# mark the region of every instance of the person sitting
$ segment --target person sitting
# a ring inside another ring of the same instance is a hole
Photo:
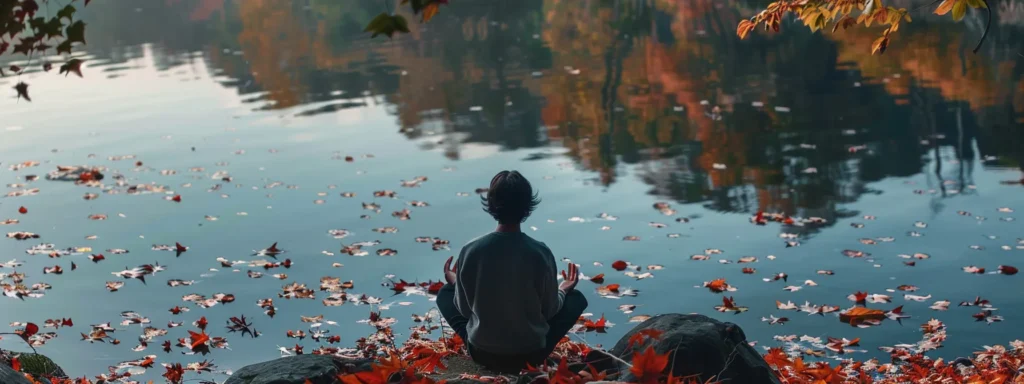
[[[575,289],[579,279],[578,267],[570,262],[567,271],[562,271],[563,281],[559,284],[555,258],[548,246],[522,232],[520,227],[540,202],[528,180],[516,171],[502,171],[492,178],[486,197],[482,197],[483,208],[499,223],[494,231],[470,241],[461,250],[456,263],[451,256],[444,265],[446,283],[437,295],[437,305],[444,319],[464,341],[473,360],[491,370],[503,373],[519,373],[527,364],[538,366],[546,360],[559,342],[575,325],[588,304],[584,295]]]

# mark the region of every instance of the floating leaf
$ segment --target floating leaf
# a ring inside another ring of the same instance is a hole
[[[73,73],[79,77],[83,77],[81,70],[81,66],[83,61],[79,59],[71,59],[64,64],[60,66],[59,70],[59,74],[65,74],[65,75]]]
[[[31,99],[28,93],[28,84],[22,82],[18,82],[14,87],[17,93],[17,98],[23,98],[31,103]]]

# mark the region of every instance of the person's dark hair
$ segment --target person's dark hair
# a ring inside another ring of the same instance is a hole
[[[484,210],[501,224],[521,223],[527,219],[541,201],[533,191],[530,182],[518,172],[505,170],[500,172],[492,178],[488,191],[485,196],[481,197]]]

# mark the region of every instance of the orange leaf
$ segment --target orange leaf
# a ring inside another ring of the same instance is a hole
[[[630,368],[630,372],[637,378],[637,382],[643,384],[650,384],[657,383],[663,372],[668,364],[668,354],[661,355],[657,355],[654,350],[653,346],[649,346],[641,353],[634,353],[632,361],[633,366]]]
[[[777,369],[788,366],[792,366],[793,364],[788,355],[780,348],[770,348],[769,353],[764,356],[765,361],[771,366],[775,367]]]
[[[716,279],[705,283],[704,287],[708,288],[711,292],[718,293],[723,292],[731,288],[724,278],[719,278],[721,279]]]
[[[11,368],[15,371],[21,371],[21,367],[19,359],[16,356],[11,358],[10,362],[11,364]]]
[[[890,39],[886,36],[882,36],[875,40],[872,45],[872,49],[871,53],[873,54],[877,53],[882,54],[884,53],[887,47]]]
[[[749,33],[751,31],[756,28],[757,24],[749,20],[744,19],[740,22],[737,27],[737,32],[736,30],[737,36],[741,39],[745,39]]]
[[[387,379],[394,373],[402,371],[408,365],[396,354],[390,353],[387,358],[381,358],[377,360],[380,362],[371,365],[373,372],[378,373],[382,378]]]
[[[427,22],[435,16],[439,11],[440,5],[436,2],[431,2],[424,7],[422,11],[421,22]]]
[[[190,335],[191,343],[191,349],[194,349],[201,345],[203,345],[210,340],[210,336],[204,333],[206,332],[196,333],[192,331],[188,331]]]
[[[871,309],[864,307],[854,307],[840,313],[840,320],[845,323],[850,323],[852,326],[867,320],[882,320],[886,318],[884,311],[876,309]]]
[[[957,1],[955,0],[945,0],[935,9],[934,13],[937,15],[944,15],[951,11]]]

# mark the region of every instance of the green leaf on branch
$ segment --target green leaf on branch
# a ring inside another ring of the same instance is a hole
[[[58,54],[65,53],[70,54],[72,50],[72,45],[70,40],[66,40],[61,43],[57,45],[56,50]]]
[[[73,16],[76,11],[76,8],[70,4],[69,4],[57,12],[57,19],[67,18],[69,21],[73,21]]]
[[[405,18],[399,15],[390,15],[386,13],[381,13],[372,20],[370,22],[364,30],[364,32],[372,32],[371,38],[381,34],[388,36],[390,39],[396,32],[409,33],[408,24]]]
[[[79,20],[70,25],[66,29],[66,41],[71,43],[78,42],[85,44],[85,23]]]
[[[46,38],[48,39],[56,37],[63,37],[63,33],[62,30],[63,26],[59,18],[51,18],[45,25],[40,31],[40,32],[45,34]]]
[[[37,40],[33,38],[23,38],[19,43],[15,45],[12,51],[14,53],[21,53],[27,55],[32,51],[35,44]]]

